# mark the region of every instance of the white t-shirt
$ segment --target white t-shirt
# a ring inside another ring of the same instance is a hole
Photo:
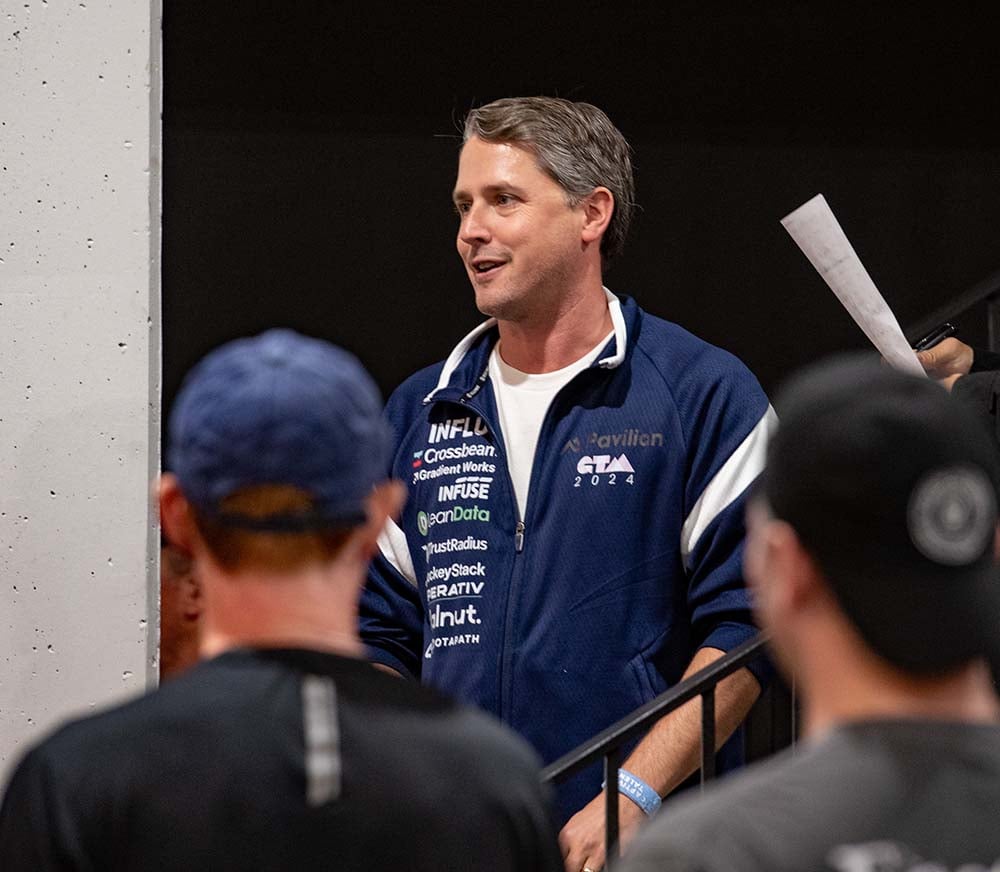
[[[565,367],[556,371],[538,374],[526,374],[512,367],[501,358],[501,342],[494,347],[489,360],[489,376],[493,384],[498,412],[499,423],[506,448],[508,467],[515,493],[520,518],[524,519],[534,456],[540,430],[549,407],[556,394],[576,375],[591,365],[614,334],[612,330],[607,336],[581,358]]]

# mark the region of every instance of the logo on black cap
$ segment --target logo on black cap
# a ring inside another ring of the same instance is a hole
[[[913,543],[923,555],[934,562],[948,566],[962,566],[973,562],[981,556],[994,535],[997,508],[994,494],[988,477],[982,470],[971,466],[957,466],[929,473],[918,483],[911,496],[908,513],[908,528]]]

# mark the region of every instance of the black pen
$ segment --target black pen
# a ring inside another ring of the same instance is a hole
[[[914,351],[922,351],[932,347],[955,333],[956,329],[953,324],[947,322],[938,326],[918,340],[913,345]]]

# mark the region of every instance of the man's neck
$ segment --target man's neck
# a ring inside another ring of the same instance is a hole
[[[825,661],[811,676],[801,675],[804,704],[804,731],[806,736],[819,737],[839,725],[861,721],[896,719],[946,720],[973,723],[997,723],[1000,719],[1000,701],[995,693],[988,668],[980,661],[944,676],[922,677],[902,672],[883,662],[841,664]]]
[[[165,640],[161,639],[160,654],[160,678],[164,680],[180,674],[198,662],[200,654],[200,642],[196,626],[193,630],[186,628],[184,633],[174,634],[174,638]]]
[[[255,572],[231,574],[210,570],[204,572],[205,608],[201,647],[201,657],[211,657],[233,648],[246,647],[291,647],[312,649],[356,657],[364,657],[364,649],[357,631],[357,597],[361,582],[352,570],[338,572],[336,568],[312,568],[301,572],[279,575]]]
[[[552,311],[539,313],[533,317],[519,321],[498,321],[501,343],[501,355],[509,366],[526,373],[544,373],[559,370],[577,361],[596,346],[613,328],[606,295],[599,281],[591,284],[581,293],[562,299]]]

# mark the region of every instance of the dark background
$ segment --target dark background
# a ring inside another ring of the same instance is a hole
[[[989,4],[831,6],[780,2],[721,7],[674,4],[551,3],[535,6],[503,4],[223,3],[164,0],[163,326],[165,407],[190,364],[219,342],[281,323],[330,339],[360,354],[387,393],[413,370],[442,357],[479,318],[453,243],[456,222],[449,202],[459,144],[457,124],[467,108],[503,95],[546,94],[590,101],[604,108],[634,146],[641,213],[623,258],[605,277],[609,287],[743,357],[770,391],[791,368],[839,348],[865,348],[863,336],[779,224],[780,217],[822,191],[904,328],[914,327],[942,304],[1000,267],[1000,145],[996,15]],[[983,341],[985,317],[979,310],[958,322],[966,338]]]

